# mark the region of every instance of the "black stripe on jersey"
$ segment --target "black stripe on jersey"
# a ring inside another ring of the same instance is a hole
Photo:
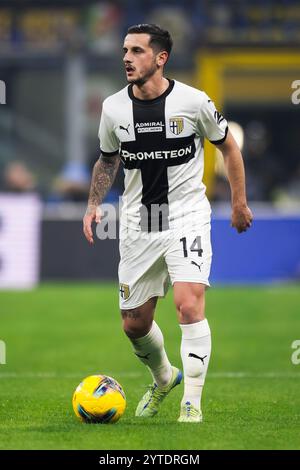
[[[142,186],[142,207],[140,208],[141,222],[141,228],[145,231],[160,231],[168,229],[168,217],[169,213],[168,200],[169,185],[168,180],[168,167],[185,164],[195,156],[195,134],[187,137],[166,139],[164,130],[162,135],[159,139],[156,132],[152,134],[151,140],[146,147],[142,144],[140,145],[136,142],[128,142],[122,143],[121,150],[121,158],[124,163],[124,167],[128,170],[135,169],[141,170]],[[143,151],[153,153],[158,152],[162,155],[159,159],[152,158],[141,160],[138,157]],[[167,151],[169,156],[171,152],[176,152],[181,151],[184,155],[173,158],[163,158],[163,152]],[[136,159],[132,160],[122,158],[122,153],[123,149],[132,155],[136,155]]]
[[[166,79],[169,81],[169,85],[165,92],[159,96],[153,99],[147,100],[140,99],[134,96],[133,89],[133,84],[129,85],[128,90],[128,94],[130,98],[132,101],[142,105],[143,106],[148,106],[156,103],[163,100],[170,94],[173,89],[175,84],[175,80]]]
[[[214,141],[210,141],[211,143],[215,145],[219,145],[223,143],[225,140],[227,136],[228,132],[228,125],[226,128],[224,137],[222,139]]]
[[[195,156],[195,134],[187,137],[166,138],[165,105],[166,92],[154,100],[141,102],[141,100],[133,99],[133,117],[135,133],[135,141],[121,142],[120,156],[126,170],[137,169],[141,170],[142,188],[142,205],[140,209],[141,221],[141,229],[147,231],[160,231],[168,229],[169,225],[168,218],[169,213],[168,198],[169,187],[168,176],[168,167],[180,165],[186,163]],[[137,132],[143,127],[147,128],[147,124],[151,127],[161,128],[161,131],[151,132]],[[180,156],[176,156],[178,151]]]

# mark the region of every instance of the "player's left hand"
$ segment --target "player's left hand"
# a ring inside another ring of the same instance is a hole
[[[240,233],[244,232],[251,227],[253,217],[252,213],[250,209],[247,205],[235,205],[237,206],[233,206],[232,211],[231,226],[235,228]]]

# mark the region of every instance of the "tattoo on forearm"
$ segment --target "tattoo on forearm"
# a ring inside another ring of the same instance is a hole
[[[94,166],[92,177],[89,197],[88,204],[88,208],[92,206],[96,207],[101,204],[105,196],[111,187],[116,175],[119,165],[120,160],[118,155],[111,157],[104,157],[102,154],[100,158]]]

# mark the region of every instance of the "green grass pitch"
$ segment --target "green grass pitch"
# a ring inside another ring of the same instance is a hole
[[[0,292],[0,339],[6,342],[6,365],[0,365],[0,449],[7,449],[178,449],[300,449],[300,365],[293,365],[291,361],[293,340],[300,339],[300,286],[232,288],[215,287],[208,292],[206,310],[212,331],[213,351],[203,396],[204,423],[200,424],[176,423],[183,386],[177,387],[163,403],[159,414],[153,419],[139,419],[134,417],[135,406],[151,380],[148,372],[132,353],[130,344],[122,332],[118,309],[118,287],[110,284],[46,284],[31,292]],[[121,420],[116,425],[88,425],[80,423],[73,413],[71,402],[73,391],[84,376],[101,373],[113,376],[123,385],[127,398],[127,409]],[[156,318],[164,333],[166,346],[171,362],[180,367],[180,334],[171,293],[159,303]]]

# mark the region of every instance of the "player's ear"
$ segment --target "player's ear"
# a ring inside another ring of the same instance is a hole
[[[162,51],[157,54],[157,65],[161,66],[165,65],[165,64],[167,61],[168,57],[168,53],[166,51]]]

